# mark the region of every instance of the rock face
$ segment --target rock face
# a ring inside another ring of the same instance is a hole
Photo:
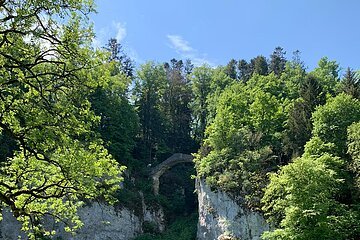
[[[164,228],[164,217],[162,209],[154,210],[144,207],[142,216],[136,216],[133,212],[126,208],[123,208],[118,210],[111,206],[101,203],[96,202],[84,207],[79,210],[79,215],[84,224],[84,226],[74,236],[61,230],[52,239],[84,240],[130,240],[142,233],[142,226],[144,222],[152,222],[161,232]],[[0,238],[5,240],[18,239],[19,234],[22,238],[20,239],[26,239],[25,234],[21,230],[21,225],[6,208],[3,212],[3,219],[0,223]],[[54,224],[51,228],[56,229],[60,227],[50,220],[48,220],[45,225]]]
[[[198,193],[199,211],[198,231],[197,236],[198,240],[221,240],[230,239],[253,240],[258,240],[263,232],[269,229],[269,227],[264,218],[260,213],[251,211],[239,205],[234,201],[225,193],[221,191],[213,192],[204,180],[196,180],[196,188]]]
[[[270,228],[263,217],[260,213],[251,211],[239,205],[234,201],[225,193],[221,191],[213,191],[207,186],[203,180],[196,180],[196,188],[198,193],[199,213],[198,231],[197,236],[198,240],[233,240],[237,239],[246,240],[258,240],[263,232]],[[52,239],[85,240],[129,240],[134,238],[143,232],[143,226],[147,224],[154,226],[160,231],[164,231],[164,215],[162,209],[150,209],[142,200],[142,214],[137,215],[132,211],[126,208],[116,209],[112,206],[101,203],[95,202],[79,210],[79,215],[85,225],[79,230],[75,236],[60,230]],[[0,239],[8,240],[17,239],[19,235],[26,239],[25,235],[21,230],[21,225],[12,215],[7,209],[3,209],[3,219],[0,223]],[[49,226],[50,225],[55,229],[62,229],[50,220],[45,223]]]
[[[18,239],[19,234],[21,237],[21,239],[23,239],[25,235],[20,231],[21,227],[21,224],[13,217],[12,213],[7,210],[9,209],[4,209],[2,212],[2,216],[3,218],[1,222],[0,223],[0,239],[8,240],[13,239]]]

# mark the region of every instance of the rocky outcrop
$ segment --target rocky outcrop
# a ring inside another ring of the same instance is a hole
[[[141,221],[139,217],[133,214],[134,213],[125,208],[116,211],[113,206],[106,205],[104,204],[94,203],[89,206],[83,208],[79,210],[79,215],[84,225],[77,233],[75,236],[62,232],[61,231],[59,235],[64,239],[79,240],[89,240],[116,239],[120,240],[131,239],[138,235],[141,231]]]
[[[21,239],[24,239],[25,235],[25,234],[21,232],[21,224],[15,219],[10,211],[6,208],[4,210],[3,208],[2,215],[3,219],[2,220],[0,223],[0,239],[8,240],[13,239],[18,239],[18,236],[21,236]]]
[[[126,208],[115,209],[115,207],[101,203],[95,202],[80,209],[78,213],[84,225],[74,236],[66,232],[51,220],[45,222],[46,225],[58,230],[58,232],[52,239],[84,240],[130,240],[137,236],[143,232],[142,228],[144,222],[151,223],[161,231],[164,229],[164,215],[161,209],[151,209],[146,206],[143,206],[143,212],[141,216],[135,215],[134,212]],[[26,239],[25,235],[21,230],[21,225],[6,208],[3,211],[3,219],[0,223],[0,239],[8,240],[13,239],[18,239],[18,235],[22,237],[21,239]]]
[[[269,227],[261,213],[252,211],[238,204],[227,194],[221,191],[212,191],[208,185],[206,184],[204,180],[196,180],[196,188],[198,193],[199,211],[198,233],[197,234],[198,240],[222,240],[229,239],[233,240],[237,239],[246,240],[255,240],[260,239],[261,234],[265,231],[269,229]]]
[[[227,194],[221,191],[212,191],[208,185],[202,180],[196,180],[196,187],[198,195],[199,209],[199,214],[198,231],[197,236],[198,240],[258,240],[263,232],[269,229],[269,227],[261,213],[252,211],[240,205],[236,202]],[[118,208],[101,203],[95,202],[86,206],[79,210],[79,216],[85,225],[74,236],[61,230],[59,230],[57,234],[53,239],[86,240],[130,240],[143,233],[144,225],[154,227],[160,232],[164,230],[164,214],[161,208],[149,208],[142,199],[141,206],[142,212],[137,214],[133,211],[124,207]],[[0,239],[10,240],[15,239],[20,235],[25,239],[25,234],[21,232],[21,225],[6,208],[3,211],[3,219],[0,223]],[[46,222],[47,225],[52,224],[52,229],[62,229],[51,220]],[[139,195],[143,199],[142,194]]]

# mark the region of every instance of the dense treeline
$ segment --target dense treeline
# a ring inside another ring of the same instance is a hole
[[[358,161],[358,130],[360,118],[359,75],[348,67],[342,79],[339,75],[339,65],[334,61],[330,61],[326,58],[321,59],[317,68],[307,73],[297,55],[293,61],[286,61],[282,48],[276,48],[269,61],[261,56],[253,59],[249,64],[242,59],[236,69],[236,60],[231,60],[223,70],[226,76],[233,80],[216,97],[215,114],[208,119],[204,140],[195,160],[198,177],[204,177],[210,185],[228,192],[242,204],[256,210],[263,210],[274,230],[264,233],[264,239],[358,239],[360,235],[359,216]],[[243,77],[243,66],[249,65],[244,69],[256,69],[255,60],[262,58],[261,70],[253,70],[250,77]],[[207,102],[212,101],[211,91]]]
[[[82,226],[76,211],[86,200],[101,199],[127,205],[136,209],[141,206],[142,196],[148,204],[159,204],[164,207],[169,221],[175,221],[173,227],[159,239],[171,238],[180,229],[190,229],[176,237],[193,238],[195,233],[194,227],[186,224],[193,223],[196,206],[190,174],[204,179],[213,187],[227,192],[242,204],[255,211],[263,211],[273,226],[272,230],[264,234],[264,239],[360,239],[360,189],[360,82],[358,73],[349,68],[341,76],[339,64],[324,57],[313,71],[307,71],[298,51],[288,61],[285,50],[278,46],[268,58],[260,55],[248,61],[231,59],[226,66],[194,66],[191,62],[173,59],[166,63],[147,62],[137,68],[115,39],[110,39],[103,49],[94,49],[91,45],[93,34],[90,27],[85,24],[86,15],[94,10],[91,1],[47,1],[0,1],[1,16],[0,35],[0,208],[9,207],[32,239],[53,233],[41,224],[44,217],[51,216],[67,224],[66,230],[73,231]],[[176,152],[195,153],[196,173],[192,166],[180,166],[164,175],[159,197],[153,196],[148,174],[151,168]],[[153,229],[149,229],[150,237],[157,232]],[[176,222],[178,214],[186,217]]]
[[[140,131],[137,137],[137,146],[135,152],[138,159],[146,163],[157,164],[166,154],[179,151],[192,152],[197,144],[200,148],[195,158],[197,176],[206,179],[207,183],[230,194],[241,203],[255,210],[264,211],[274,226],[274,231],[266,233],[264,237],[270,239],[284,238],[307,239],[319,238],[356,239],[359,235],[359,204],[357,164],[358,160],[356,130],[360,120],[359,103],[360,84],[358,74],[348,67],[343,76],[339,76],[340,68],[337,62],[322,58],[314,70],[307,72],[299,57],[299,52],[295,52],[292,60],[286,60],[284,50],[278,46],[268,60],[265,56],[257,56],[249,62],[232,60],[224,67],[199,66],[194,68],[191,64],[173,59],[170,64],[157,64],[152,62],[141,65],[135,78],[136,85],[133,90],[134,102],[139,117]],[[314,229],[314,222],[320,226]]]

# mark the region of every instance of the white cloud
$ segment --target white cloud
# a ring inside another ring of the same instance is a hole
[[[96,32],[96,36],[92,41],[92,45],[95,49],[99,49],[105,46],[110,38],[114,38],[122,45],[123,49],[125,52],[130,58],[132,60],[137,64],[140,64],[145,62],[140,56],[134,48],[125,41],[125,39],[127,35],[126,23],[118,22],[113,21],[111,25],[97,29],[95,25]]]
[[[200,66],[204,64],[206,64],[210,66],[215,66],[215,64],[209,60],[204,57],[200,57],[190,56],[185,58],[189,58],[195,66]]]
[[[118,42],[119,43],[123,44],[124,39],[125,39],[127,34],[126,23],[118,22],[112,22],[112,25],[103,27],[97,30],[95,25],[96,33],[96,37],[93,39],[92,44],[94,48],[100,48],[105,46],[110,38],[115,38]]]
[[[111,38],[110,29],[109,27],[105,27],[98,29],[97,30],[95,26],[96,31],[95,32],[95,36],[93,39],[92,44],[95,49],[99,49],[105,46],[109,39]]]
[[[180,36],[178,35],[167,35],[168,40],[169,39],[172,46],[175,50],[182,52],[191,52],[195,50],[191,47],[190,47],[189,43]]]
[[[113,24],[116,30],[116,37],[115,37],[120,44],[125,37],[126,37],[127,33],[126,28],[124,23],[118,22],[117,22],[113,23]]]
[[[191,47],[189,42],[185,40],[182,36],[178,35],[167,35],[167,37],[170,43],[170,47],[174,49],[179,54],[181,58],[188,59],[190,59],[195,66],[199,66],[205,64],[207,64],[211,66],[215,66],[214,65],[211,61],[206,58],[206,54],[199,54],[197,50]]]

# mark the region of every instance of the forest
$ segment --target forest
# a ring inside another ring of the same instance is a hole
[[[254,211],[263,213],[272,228],[262,234],[262,239],[360,239],[360,73],[350,67],[341,68],[339,62],[324,57],[319,60],[316,68],[308,71],[299,50],[289,55],[282,47],[276,47],[268,57],[260,55],[247,60],[235,55],[225,66],[195,65],[188,59],[171,59],[167,62],[149,61],[139,66],[128,56],[124,47],[113,37],[100,49],[92,45],[94,34],[86,16],[95,10],[92,1],[63,0],[21,1],[0,1],[0,209],[8,208],[21,224],[30,239],[49,239],[56,232],[41,223],[49,216],[65,224],[65,231],[76,232],[83,224],[77,213],[79,208],[94,200],[131,208],[137,211],[141,202],[140,191],[146,203],[164,209],[168,228],[161,234],[150,224],[144,227],[144,234],[137,240],[196,239],[197,201],[194,191],[194,179],[204,179],[211,188],[224,191],[240,204]],[[162,175],[159,194],[154,194],[148,171],[175,153],[194,154],[194,164],[178,164]]]

